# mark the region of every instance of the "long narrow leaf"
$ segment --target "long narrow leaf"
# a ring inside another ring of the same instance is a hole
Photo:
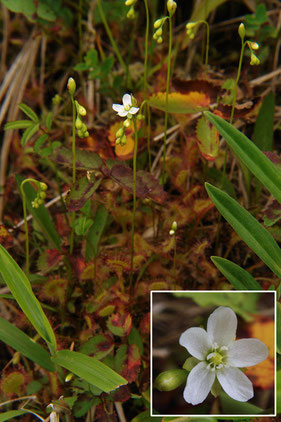
[[[87,242],[86,245],[86,259],[88,260],[94,258],[98,255],[98,248],[100,240],[101,237],[105,227],[108,216],[108,212],[104,205],[100,205],[95,216],[93,225],[91,227],[86,237]]]
[[[217,129],[237,156],[249,169],[267,188],[277,200],[281,203],[281,172],[276,167],[262,152],[262,151],[243,134],[223,119],[209,112],[205,112],[206,116]]]
[[[207,183],[204,185],[210,197],[220,212],[238,234],[245,242],[264,262],[278,277],[281,277],[281,251],[278,245],[274,239],[266,229],[247,211],[228,195],[219,189]]]
[[[21,145],[24,147],[28,141],[39,129],[39,123],[35,123],[34,125],[27,128],[24,132],[21,138]]]
[[[22,331],[12,324],[0,317],[0,340],[7,344],[31,360],[37,363],[48,371],[55,372],[55,366],[51,360],[49,354],[43,347],[36,343]]]
[[[211,260],[222,273],[237,290],[262,290],[262,288],[258,282],[252,277],[250,273],[249,273],[238,265],[224,258],[213,256],[212,255]]]
[[[105,392],[109,392],[123,385],[127,384],[127,380],[125,379],[110,368],[95,358],[86,355],[78,352],[74,352],[69,350],[60,350],[52,359],[54,362],[72,372],[83,379],[92,384],[100,389]]]
[[[25,274],[14,260],[1,244],[0,247],[0,273],[21,308],[31,323],[41,336],[48,344],[54,353],[56,346],[56,341],[54,333],[49,322],[38,301],[33,293],[28,280]]]
[[[27,410],[12,410],[1,414],[0,417],[0,422],[4,422],[12,419],[13,418],[20,416],[24,414],[29,413]]]
[[[32,202],[37,194],[33,186],[29,183],[25,183],[23,188],[26,195],[26,200],[28,211],[32,214],[34,218],[37,222],[39,224],[40,228],[46,237],[52,244],[54,246],[58,249],[60,249],[61,239],[56,230],[53,224],[49,213],[43,204],[38,208],[32,208]],[[19,188],[21,183],[24,179],[20,176],[16,174],[16,179]]]
[[[17,121],[12,121],[5,124],[4,129],[5,130],[17,129],[21,129],[30,128],[28,127],[34,126],[34,122],[29,120],[15,120]]]
[[[26,104],[21,103],[19,106],[20,110],[24,112],[32,121],[36,123],[39,122],[39,119],[35,112],[28,106]]]

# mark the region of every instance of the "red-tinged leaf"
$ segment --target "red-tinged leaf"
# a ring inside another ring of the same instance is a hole
[[[84,150],[91,151],[98,154],[102,159],[114,158],[114,156],[110,143],[109,143],[104,130],[103,129],[99,130],[95,129],[96,130],[89,130],[89,136],[78,140],[77,145],[80,148]]]
[[[80,351],[82,353],[96,357],[98,359],[102,359],[112,352],[114,348],[114,343],[112,338],[108,335],[96,335],[89,340],[81,346]]]
[[[138,347],[134,344],[128,346],[126,345],[121,345],[117,351],[115,358],[115,370],[121,375],[130,383],[136,381],[140,367],[141,363],[140,355]]]
[[[130,314],[125,314],[115,313],[109,318],[107,322],[107,326],[112,333],[117,336],[123,337],[124,336],[128,336],[132,327],[132,319]]]
[[[251,101],[246,102],[248,103],[240,104],[235,106],[234,118],[242,118],[244,119],[251,116],[252,115],[257,113],[260,106],[260,98],[256,98]],[[232,107],[233,106],[220,103],[214,112],[216,114],[225,119],[229,120],[232,111]]]
[[[278,221],[280,220],[281,216],[281,204],[276,200],[274,200],[267,209],[266,209],[263,217],[265,226],[268,227],[272,226],[273,225]]]
[[[7,229],[4,225],[0,224],[0,244],[7,249],[8,249],[13,246],[13,236],[9,233]]]
[[[140,323],[139,330],[141,334],[145,335],[150,333],[150,312],[147,312],[143,317]]]
[[[118,389],[112,393],[111,392],[112,399],[113,397],[114,402],[124,402],[130,399],[130,397],[131,397],[129,388],[126,384],[125,386],[122,386]]]
[[[99,186],[101,182],[101,178],[97,178],[93,175],[91,175],[90,180],[85,176],[81,177],[73,186],[67,198],[66,202],[68,211],[76,211],[82,208],[83,206],[91,197]]]
[[[137,171],[136,188],[136,193],[137,197],[144,199],[149,198],[157,202],[162,203],[166,200],[167,195],[160,184],[157,179],[150,174],[144,171]],[[131,193],[133,193],[133,170],[129,167],[125,165],[120,165],[118,164],[113,166],[110,171],[108,168],[103,168],[104,174],[113,179],[125,189]]]
[[[38,259],[37,264],[38,269],[43,273],[46,273],[55,268],[57,267],[60,262],[62,258],[62,254],[56,249],[48,249],[45,251],[43,251]]]
[[[204,106],[207,106],[215,102],[221,88],[208,81],[204,80],[190,80],[186,81],[179,79],[173,79],[172,85],[176,91],[182,94],[186,95],[192,93],[204,93],[205,103],[204,101]]]
[[[209,161],[213,161],[217,159],[219,148],[219,134],[215,127],[203,116],[197,122],[196,132],[198,145],[200,151],[204,158],[205,158]]]
[[[95,420],[98,422],[117,422],[118,419],[114,410],[110,412],[106,407],[107,406],[103,403],[101,403],[97,405],[95,413]]]
[[[91,171],[96,170],[100,170],[103,164],[102,159],[94,152],[76,149],[76,170],[87,170]],[[62,147],[57,149],[51,154],[50,158],[57,163],[64,165],[68,167],[72,167],[72,150]]]

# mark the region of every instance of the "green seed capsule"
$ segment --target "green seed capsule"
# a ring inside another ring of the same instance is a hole
[[[175,389],[185,382],[186,382],[187,376],[188,375],[187,371],[186,371],[182,369],[175,369],[171,370],[168,370],[158,375],[158,376],[155,381],[154,386],[160,391],[170,391]]]

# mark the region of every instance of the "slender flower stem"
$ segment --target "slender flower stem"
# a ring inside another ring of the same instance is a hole
[[[164,140],[163,157],[162,178],[162,182],[164,185],[165,181],[166,159],[166,149],[167,137],[168,115],[168,104],[169,86],[170,80],[171,66],[171,62],[172,40],[172,17],[168,15],[169,27],[169,39],[168,60],[167,74],[166,87],[166,92],[165,107],[165,111],[164,132]]]
[[[147,82],[148,66],[148,47],[149,29],[149,10],[147,0],[144,0],[145,7],[146,13],[146,24],[145,43],[145,52],[144,71],[144,98],[146,99]]]
[[[151,153],[150,144],[151,126],[151,116],[149,104],[147,103],[147,138],[147,144],[148,156],[149,168],[149,172],[151,172]]]
[[[132,289],[133,277],[133,273],[134,245],[134,240],[135,226],[136,204],[136,176],[137,160],[138,138],[136,119],[134,115],[133,120],[135,136],[134,154],[133,157],[133,213],[132,218],[131,239],[131,253],[130,274],[130,292]]]
[[[72,170],[73,168],[72,175],[72,179],[73,185],[75,184],[76,180],[76,137],[75,130],[76,110],[74,98],[72,94],[70,94],[71,99],[72,103]],[[75,214],[75,210],[72,214],[72,226],[70,238],[70,254],[74,253],[73,252],[74,242],[74,232]]]
[[[100,15],[103,23],[105,27],[106,31],[111,43],[113,49],[118,59],[126,74],[128,74],[128,68],[122,58],[121,54],[117,45],[115,41],[111,31],[104,13],[101,5],[100,0],[98,0],[97,3]]]
[[[28,228],[27,217],[26,200],[26,196],[23,187],[24,183],[28,180],[27,179],[23,181],[20,186],[21,196],[22,194],[23,210],[24,224],[25,232],[25,236],[26,256],[26,263],[25,272],[28,278],[29,278],[30,273],[29,272],[30,263],[29,262],[29,237]]]
[[[208,62],[209,48],[209,42],[210,34],[209,25],[207,21],[205,21],[207,31],[206,38],[206,46],[205,63],[205,78],[207,75]]]
[[[239,63],[238,67],[237,76],[235,81],[234,94],[232,105],[232,107],[230,119],[230,123],[232,124],[234,115],[235,108],[237,97],[237,93],[238,83],[240,78],[242,65],[243,58],[245,46],[246,46],[246,42],[244,42],[242,41]]]

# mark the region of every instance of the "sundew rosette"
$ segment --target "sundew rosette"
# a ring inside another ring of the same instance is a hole
[[[195,405],[202,403],[207,397],[216,379],[217,379],[224,391],[232,398],[238,401],[245,402],[251,399],[254,395],[253,387],[252,383],[249,379],[239,368],[249,367],[257,364],[268,358],[268,348],[263,342],[257,339],[241,339],[235,341],[237,326],[237,316],[231,308],[221,306],[214,311],[209,317],[207,323],[207,331],[199,327],[193,327],[186,330],[180,337],[179,342],[198,362],[189,373],[186,386],[184,390],[184,398],[186,402]]]

